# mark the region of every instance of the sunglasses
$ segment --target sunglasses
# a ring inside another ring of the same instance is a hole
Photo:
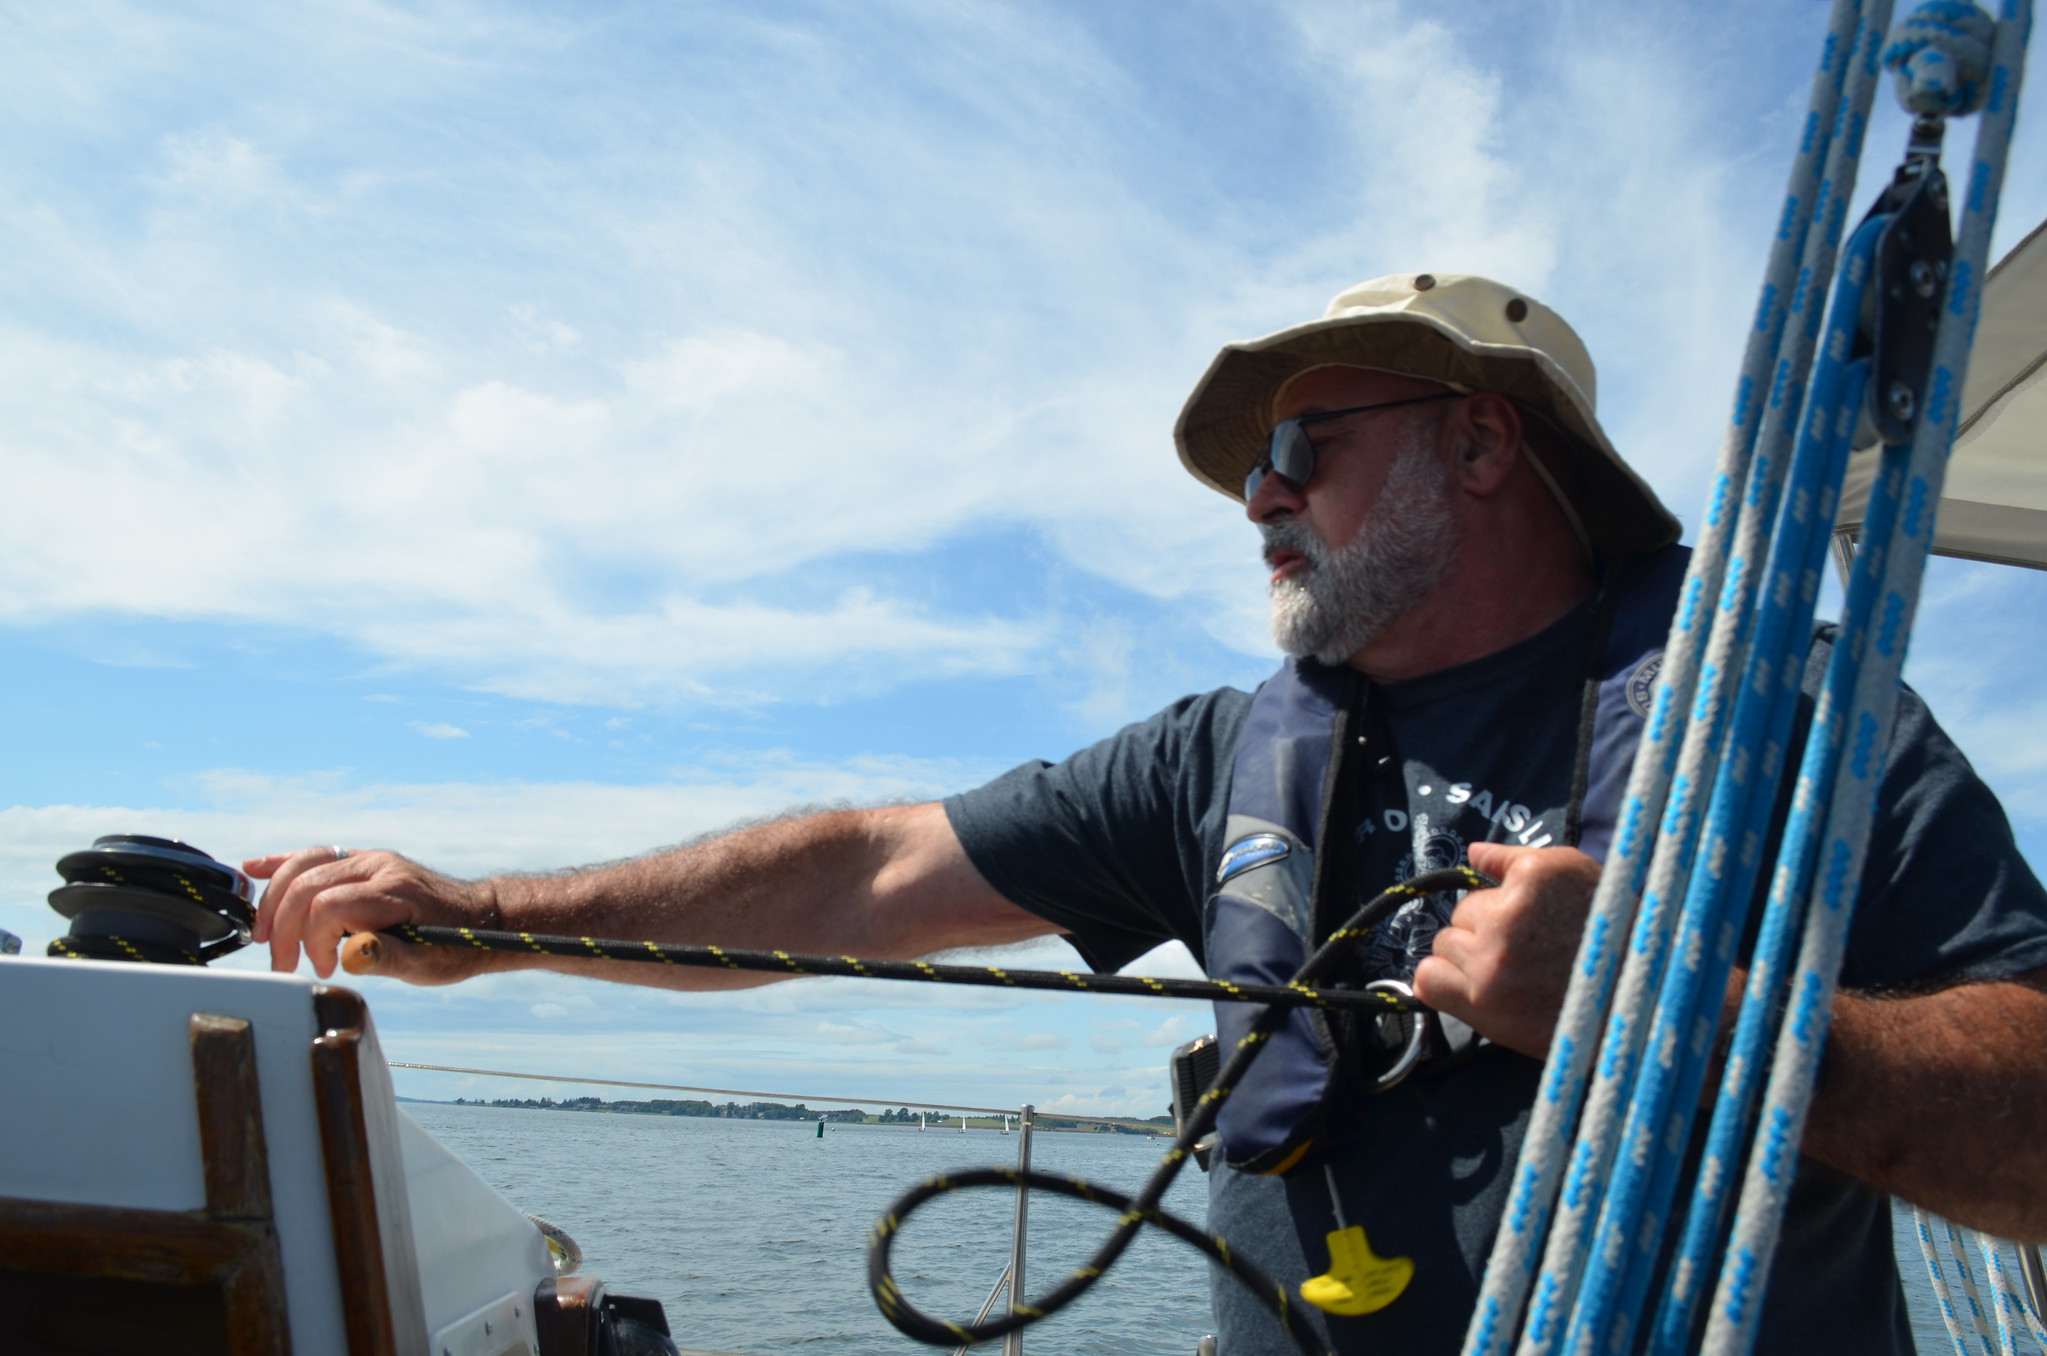
[[[1454,391],[1443,391],[1425,395],[1337,410],[1300,415],[1280,422],[1273,427],[1269,437],[1267,457],[1249,472],[1244,483],[1244,497],[1247,502],[1254,496],[1268,473],[1275,474],[1292,490],[1299,493],[1312,477],[1316,463],[1315,449],[1306,431],[1308,424],[1379,410],[1460,397],[1465,393]]]

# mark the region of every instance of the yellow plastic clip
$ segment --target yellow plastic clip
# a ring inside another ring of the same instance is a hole
[[[1414,1262],[1408,1257],[1380,1258],[1372,1250],[1360,1225],[1331,1231],[1326,1237],[1332,1260],[1327,1273],[1307,1279],[1298,1289],[1303,1299],[1321,1310],[1341,1316],[1357,1316],[1372,1313],[1389,1305],[1403,1293],[1414,1273]]]

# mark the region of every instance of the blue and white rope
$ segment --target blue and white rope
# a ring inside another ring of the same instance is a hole
[[[1521,1344],[1522,1356],[1545,1356],[1556,1349],[1577,1296],[1603,1191],[1620,1152],[1627,1100],[1638,1070],[1654,994],[1660,982],[1713,769],[1720,761],[1724,729],[1749,635],[1756,574],[1781,492],[1807,366],[1812,353],[1876,80],[1875,53],[1889,13],[1888,0],[1875,0],[1854,17],[1858,27],[1841,46],[1842,81],[1800,264],[1748,467],[1741,478],[1718,481],[1664,665],[1669,705],[1654,710],[1633,777],[1663,772],[1660,808],[1656,842],[1625,845],[1618,835],[1604,875],[1639,902],[1589,1088]],[[1659,732],[1657,722],[1689,707],[1689,719]],[[1752,393],[1738,392],[1737,411]]]
[[[1943,1219],[1942,1224],[1950,1260],[1955,1267],[1966,1300],[1966,1310],[1977,1335],[1978,1343],[1986,1356],[1996,1356],[1996,1345],[1991,1333],[1991,1320],[1975,1283],[1968,1255],[1968,1249],[1962,1229],[1951,1221]]]
[[[1982,1330],[1979,1315],[1972,1321],[1983,1344],[1980,1348],[1973,1346],[1963,1329],[1963,1319],[1947,1281],[1933,1237],[1933,1217],[1921,1207],[1914,1206],[1912,1211],[1917,1239],[1939,1307],[1942,1320],[1957,1356],[1987,1356],[1988,1333]]]
[[[1849,362],[1878,239],[1887,217],[1861,225],[1845,253],[1801,435],[1786,473],[1782,504],[1767,534],[1768,560],[1756,581],[1750,652],[1732,702],[1725,758],[1720,759],[1652,1021],[1647,1049],[1631,1092],[1620,1154],[1607,1185],[1599,1225],[1565,1349],[1574,1353],[1629,1349],[1652,1278],[1739,942],[1754,893],[1786,745],[1790,737],[1821,573],[1824,569],[1835,500],[1867,384],[1868,361]]]
[[[1984,1263],[1986,1282],[1991,1293],[1991,1311],[1995,1321],[2000,1356],[2018,1356],[2017,1333],[2017,1299],[2003,1264],[2000,1248],[1997,1241],[1974,1230],[1968,1230]]]
[[[1692,699],[1707,618],[1706,600],[1720,591],[1738,494],[1746,481],[1764,411],[1763,394],[1773,383],[1791,300],[1796,290],[1817,203],[1833,196],[1830,154],[1843,126],[1859,131],[1859,117],[1843,118],[1844,88],[1863,24],[1863,0],[1835,0],[1820,63],[1815,71],[1803,135],[1791,174],[1744,358],[1705,520],[1700,530],[1642,745],[1630,779],[1619,823],[1559,1020],[1502,1221],[1466,1338],[1464,1356],[1502,1356],[1514,1342],[1563,1172],[1565,1154],[1583,1095],[1594,1046],[1614,986],[1620,943],[1632,924],[1649,858],[1651,836],[1670,787],[1681,735],[1674,715]]]
[[[1790,990],[1792,1006],[1776,1042],[1757,1135],[1701,1350],[1711,1356],[1746,1356],[1751,1349],[1829,1020],[1906,649],[1958,410],[2014,119],[2031,19],[2031,0],[2006,0],[1995,38],[1985,109],[1968,171],[1965,206],[1922,416],[1900,483],[1891,464],[1879,477],[1871,501],[1902,493],[1897,531],[1888,547],[1871,537],[1858,555],[1841,642],[1836,646],[1808,742],[1806,764],[1811,767],[1817,746],[1837,745],[1842,760],[1832,787],[1801,778],[1794,801],[1794,821],[1826,797],[1828,804],[1813,897]],[[1887,449],[1886,464],[1900,459]]]

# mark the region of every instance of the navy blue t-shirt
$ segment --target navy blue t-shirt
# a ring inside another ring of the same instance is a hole
[[[1228,781],[1251,696],[1229,688],[1185,699],[1056,765],[1033,761],[945,804],[966,853],[1000,893],[1065,930],[1093,965],[1113,970],[1165,940],[1181,940],[1201,959],[1203,910],[1222,850]],[[1406,682],[1373,686],[1366,704],[1391,752],[1361,770],[1355,887],[1362,897],[1419,871],[1456,862],[1475,839],[1540,846],[1563,841],[1591,619],[1583,607],[1535,637],[1483,659]],[[1376,1253],[1416,1260],[1408,1292],[1373,1316],[1325,1321],[1335,1350],[1420,1355],[1459,1350],[1533,1100],[1538,1062],[1494,1047],[1459,1069],[1359,1101],[1341,1118],[1337,1172],[1349,1222],[1363,1224]],[[1863,990],[1997,978],[2047,966],[2047,895],[2018,852],[2002,809],[1912,692],[1902,697],[1841,984]],[[1802,1165],[1779,1250],[1758,1352],[1811,1352],[1823,1342],[1862,1354],[1912,1351],[1892,1254],[1886,1197],[1809,1159]],[[1220,1166],[1211,1174],[1211,1227],[1289,1285],[1326,1268],[1325,1233],[1335,1227],[1323,1173],[1249,1177]],[[1454,903],[1447,895],[1403,909],[1372,938],[1366,964],[1378,974],[1410,975]],[[1263,1309],[1219,1274],[1215,1294],[1222,1350],[1232,1356],[1293,1351]],[[1829,651],[1824,631],[1807,666],[1806,691],[1815,690]]]

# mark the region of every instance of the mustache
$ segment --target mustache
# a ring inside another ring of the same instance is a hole
[[[1308,526],[1297,518],[1290,516],[1275,523],[1258,525],[1262,540],[1262,555],[1267,565],[1273,564],[1275,556],[1282,552],[1291,552],[1304,556],[1312,563],[1320,563],[1322,551],[1322,542]]]

